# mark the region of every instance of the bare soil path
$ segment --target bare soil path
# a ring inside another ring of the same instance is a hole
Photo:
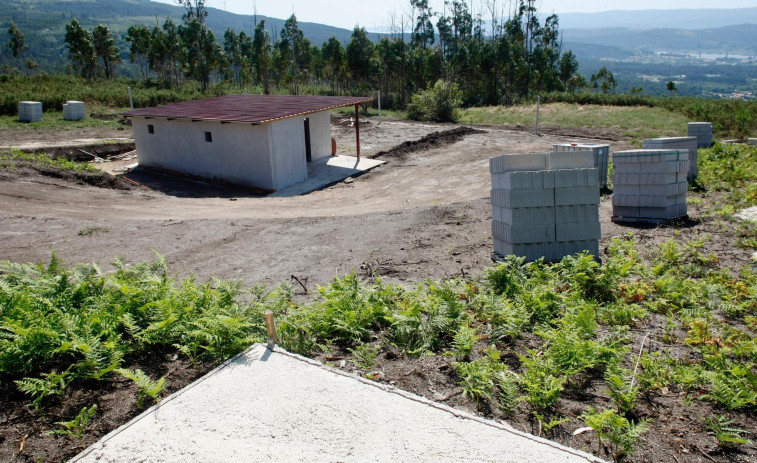
[[[490,264],[491,251],[488,158],[503,153],[550,151],[552,143],[571,141],[566,137],[538,136],[520,131],[487,128],[452,144],[399,157],[390,156],[386,165],[349,182],[296,198],[269,198],[168,177],[138,180],[163,190],[136,187],[129,191],[108,190],[39,176],[17,176],[7,171],[0,173],[0,216],[2,220],[0,258],[18,261],[45,261],[53,249],[68,262],[93,261],[105,266],[118,254],[132,261],[152,258],[151,249],[166,256],[173,271],[185,274],[240,279],[249,284],[276,284],[296,276],[312,284],[325,283],[336,275],[352,271],[383,274],[401,280],[418,280],[474,273]],[[374,122],[362,126],[363,155],[372,156],[402,143],[455,127],[443,124],[424,124],[384,120],[380,125]],[[333,130],[343,154],[354,145],[354,129],[336,123]],[[612,142],[613,150],[625,147],[623,143]]]

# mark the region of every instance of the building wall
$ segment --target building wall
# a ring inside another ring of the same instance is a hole
[[[220,180],[270,190],[280,190],[307,179],[307,166],[304,129],[304,117],[293,117],[258,126],[242,123],[224,123],[207,121],[169,120],[161,118],[147,118],[135,116],[132,120],[139,165],[173,170],[206,178]],[[331,155],[330,111],[309,114],[310,122],[312,159],[317,160]],[[212,133],[212,142],[206,142],[205,132]],[[154,134],[148,133],[148,125],[153,125]]]
[[[331,156],[331,134],[330,111],[315,113],[308,116],[310,119],[311,143],[311,157],[313,161]]]
[[[132,117],[132,122],[139,164],[144,166],[168,169],[208,178],[266,189],[276,189],[273,175],[271,149],[269,141],[269,129],[268,125],[256,126],[235,123],[223,124],[219,122],[174,120],[155,118]],[[212,142],[206,142],[205,132],[212,133]],[[148,134],[148,125],[154,126],[154,134]]]
[[[304,124],[303,118],[295,117],[266,124],[269,128],[273,154],[275,190],[280,190],[307,179],[307,165],[305,145]]]

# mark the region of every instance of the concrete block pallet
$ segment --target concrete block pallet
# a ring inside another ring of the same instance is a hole
[[[698,147],[699,143],[698,138],[694,136],[688,137],[673,137],[663,138],[643,139],[643,149],[653,149],[657,150],[666,149],[684,149],[688,150],[688,158],[690,166],[687,178],[690,183],[694,181],[698,175]]]
[[[492,207],[492,232],[494,240],[493,260],[500,260],[510,254],[525,257],[529,262],[542,258],[546,261],[558,261],[567,256],[587,250],[598,257],[599,251],[598,241],[601,235],[598,207],[600,201],[599,190],[599,177],[594,164],[594,154],[590,151],[568,151],[540,154],[499,156],[490,160],[490,170],[492,177],[491,203]]]
[[[687,202],[688,183],[687,178],[690,172],[689,149],[648,149],[617,152],[613,154],[614,173],[613,178],[614,192],[612,200],[613,208],[612,220],[616,222],[651,223],[664,223],[687,215]]]
[[[688,124],[688,136],[698,137],[698,148],[707,148],[711,147],[713,140],[713,130],[712,123],[708,122],[692,122]]]
[[[63,116],[64,120],[72,121],[76,121],[84,119],[85,115],[85,106],[84,102],[76,101],[67,101],[63,106]]]
[[[27,101],[22,101],[18,103],[18,117],[19,121],[24,122],[35,122],[43,120],[43,108],[41,102]]]
[[[553,152],[560,152],[590,151],[593,155],[593,164],[591,167],[598,169],[598,178],[600,187],[607,187],[608,179],[608,169],[610,149],[610,145],[582,143],[566,143],[562,144],[557,144],[553,145]]]

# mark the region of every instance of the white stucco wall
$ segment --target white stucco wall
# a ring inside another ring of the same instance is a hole
[[[311,146],[311,159],[314,161],[323,158],[331,156],[331,134],[330,111],[325,111],[306,116],[310,118]]]
[[[275,189],[280,190],[296,183],[303,181],[307,178],[307,165],[305,145],[304,124],[303,118],[295,117],[273,122],[265,125],[269,128],[273,151]]]
[[[132,123],[139,164],[148,167],[162,168],[213,179],[270,190],[279,190],[308,179],[304,129],[304,117],[294,117],[256,126],[246,123],[226,123],[204,121],[172,120],[134,116]],[[312,160],[320,159],[331,155],[330,111],[307,115],[310,120]],[[205,132],[212,132],[212,142],[205,142]],[[154,126],[154,134],[148,134],[148,125]]]
[[[139,165],[168,169],[208,178],[267,189],[276,189],[272,172],[271,151],[267,126],[253,126],[249,124],[210,122],[203,121],[171,120],[156,118],[133,117],[132,122]],[[212,142],[205,142],[205,131],[212,133]],[[148,134],[148,125],[153,125],[155,134]]]

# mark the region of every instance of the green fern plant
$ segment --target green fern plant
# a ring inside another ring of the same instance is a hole
[[[467,323],[460,324],[460,326],[454,336],[452,344],[453,353],[458,360],[463,360],[469,358],[472,350],[479,338],[477,335],[477,330],[473,328]]]
[[[82,439],[85,430],[88,425],[95,416],[97,412],[98,408],[96,404],[93,404],[90,408],[84,407],[73,420],[67,421],[55,422],[63,428],[51,431],[52,434],[64,435],[71,438]]]
[[[137,406],[142,407],[144,399],[148,397],[157,403],[165,386],[165,377],[161,377],[158,381],[153,380],[140,369],[136,369],[133,371],[126,369],[120,368],[115,370],[119,374],[135,383],[138,388],[138,397]]]
[[[353,362],[359,367],[364,370],[370,370],[375,366],[380,346],[376,345],[372,346],[368,344],[362,344],[357,346],[353,349],[348,350],[353,354],[354,358]]]
[[[506,415],[512,415],[521,401],[520,391],[518,385],[519,379],[515,373],[503,368],[503,369],[494,373],[494,381],[497,393],[497,405],[500,411]]]
[[[37,411],[40,407],[43,399],[50,396],[54,396],[62,394],[72,379],[69,370],[61,373],[43,373],[41,378],[25,378],[20,380],[16,380],[15,383],[20,391],[33,397],[32,405]]]
[[[721,448],[725,450],[732,450],[742,445],[746,444],[751,445],[751,441],[745,436],[748,436],[748,431],[732,424],[734,420],[722,415],[714,415],[716,416],[704,419],[707,430],[715,436]]]
[[[618,367],[608,370],[605,376],[605,382],[608,388],[608,394],[615,404],[620,415],[625,415],[634,408],[638,399],[639,386],[634,384],[632,372],[628,370]]]
[[[618,414],[613,410],[605,410],[600,412],[589,406],[587,410],[580,417],[584,422],[596,432],[598,437],[598,442],[597,455],[601,450],[603,441],[609,442],[612,448],[612,454],[614,461],[619,462],[625,459],[632,451],[635,444],[649,427],[649,420],[642,420],[635,423]]]

